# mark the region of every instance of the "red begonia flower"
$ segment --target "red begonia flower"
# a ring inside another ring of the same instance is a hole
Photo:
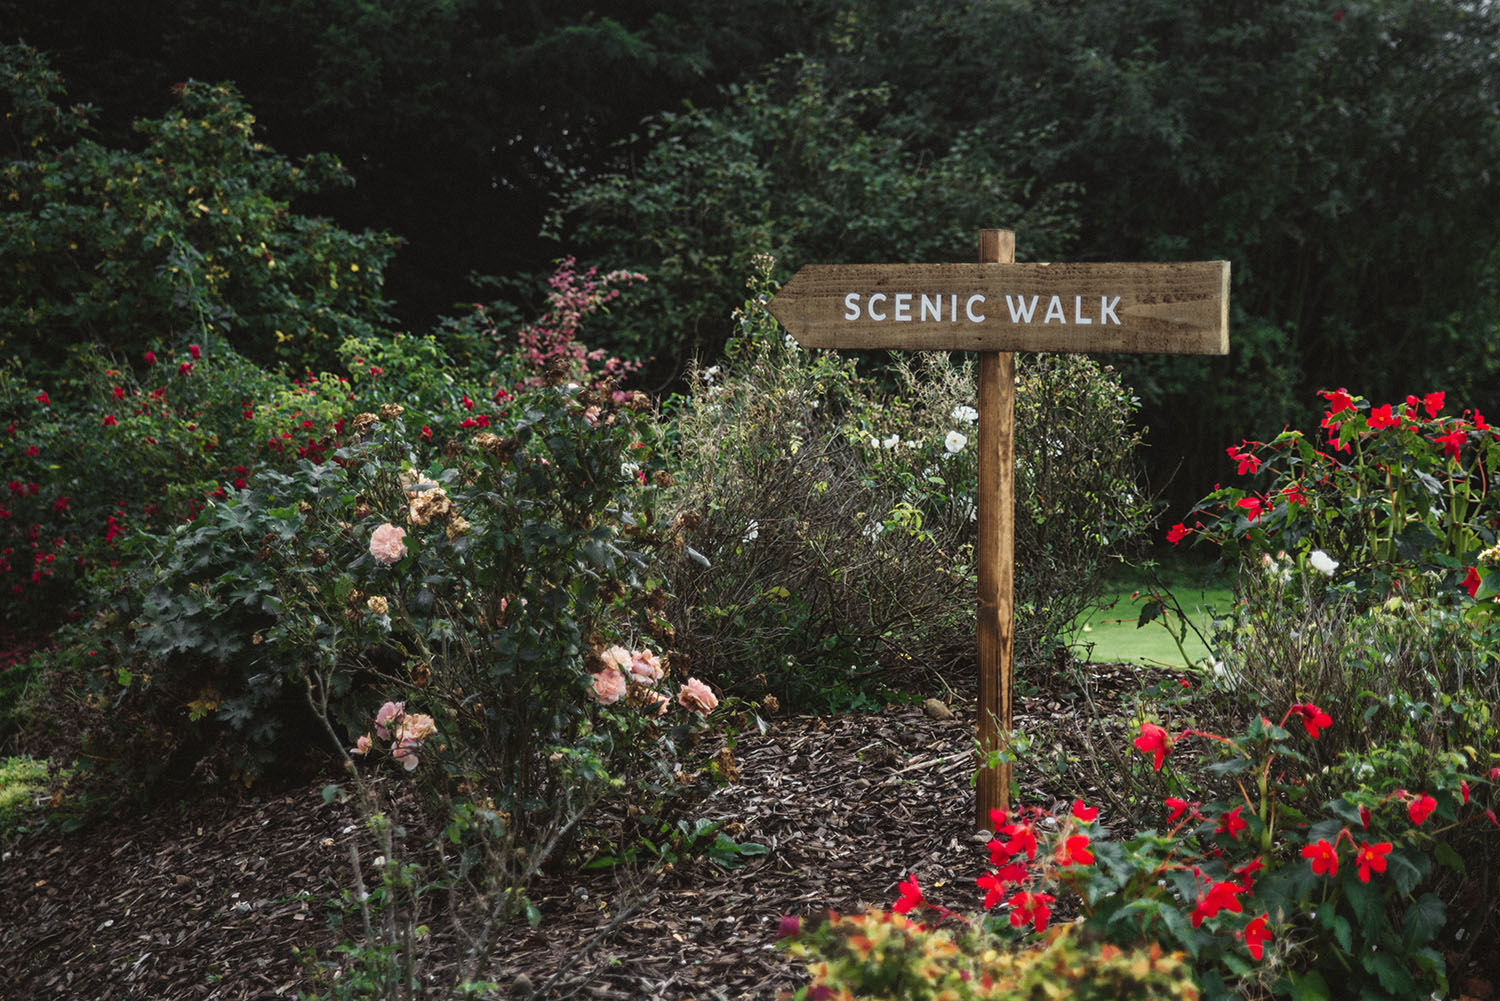
[[[1086,807],[1081,799],[1074,800],[1071,810],[1072,816],[1078,820],[1086,823],[1094,821],[1097,817],[1099,812],[1097,808]]]
[[[1476,567],[1470,566],[1464,579],[1460,585],[1467,590],[1471,598],[1477,597],[1477,592],[1481,584],[1481,580]]]
[[[1266,507],[1265,502],[1260,498],[1252,495],[1241,499],[1235,505],[1247,511],[1247,520],[1252,523],[1256,521],[1265,513]]]
[[[1133,742],[1133,746],[1144,753],[1153,755],[1153,768],[1158,771],[1161,769],[1165,756],[1169,752],[1171,743],[1169,736],[1163,728],[1149,722],[1142,722],[1139,735]]]
[[[1246,821],[1239,816],[1244,806],[1240,806],[1221,815],[1215,833],[1226,833],[1232,838],[1237,840],[1239,831],[1244,830],[1248,825]]]
[[[1292,712],[1299,715],[1309,736],[1315,739],[1319,737],[1321,729],[1325,729],[1331,726],[1331,716],[1311,703],[1292,705]]]
[[[1387,404],[1377,408],[1372,408],[1367,419],[1367,424],[1371,430],[1381,430],[1400,426],[1400,418],[1392,414],[1392,405]]]
[[[1242,905],[1238,898],[1241,888],[1237,883],[1219,882],[1213,885],[1205,896],[1200,898],[1192,911],[1191,920],[1193,927],[1199,927],[1204,919],[1213,917],[1222,910],[1238,913],[1243,913]]]
[[[1169,530],[1166,536],[1167,541],[1175,546],[1177,544],[1190,533],[1184,524],[1178,523]]]
[[[1467,438],[1467,433],[1462,430],[1456,430],[1445,435],[1435,437],[1433,441],[1443,446],[1445,454],[1449,457],[1456,459],[1460,458],[1461,448]]]
[[[906,881],[898,882],[899,898],[892,906],[892,910],[899,914],[906,914],[914,908],[925,903],[919,884],[914,875],[909,875]]]
[[[1445,393],[1440,391],[1427,394],[1423,399],[1423,404],[1429,417],[1436,418],[1444,406]]]
[[[1271,940],[1273,936],[1267,927],[1268,913],[1264,913],[1250,922],[1246,927],[1244,935],[1247,949],[1254,959],[1259,960],[1263,958],[1264,943]]]
[[[1421,825],[1436,808],[1436,800],[1430,794],[1420,794],[1408,806],[1409,816],[1414,825]]]
[[[1045,930],[1050,914],[1049,904],[1056,898],[1049,894],[1019,892],[1008,901],[1013,909],[1009,919],[1012,926],[1018,927],[1031,922],[1035,931],[1039,933]]]
[[[1344,388],[1333,391],[1325,391],[1318,393],[1329,402],[1329,415],[1335,414],[1353,407],[1353,399]]]
[[[1336,876],[1338,869],[1337,849],[1324,838],[1314,844],[1310,844],[1304,847],[1301,852],[1302,856],[1310,860],[1312,872],[1316,875],[1321,875],[1325,873],[1331,877]]]
[[[1167,818],[1168,822],[1172,822],[1176,820],[1188,810],[1189,805],[1186,801],[1173,797],[1168,797],[1163,801],[1170,811]]]
[[[1362,843],[1359,848],[1356,855],[1356,864],[1358,868],[1361,882],[1368,883],[1370,871],[1385,872],[1387,864],[1386,856],[1392,849],[1392,844],[1388,842],[1374,844]]]
[[[1094,855],[1089,849],[1090,838],[1081,834],[1068,837],[1062,849],[1059,853],[1059,866],[1082,865],[1089,865],[1094,863]]]

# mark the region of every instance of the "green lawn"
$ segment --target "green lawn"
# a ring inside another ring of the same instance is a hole
[[[1149,579],[1144,573],[1112,579],[1107,588],[1112,600],[1109,605],[1086,615],[1076,624],[1070,638],[1080,657],[1099,662],[1132,662],[1184,667],[1207,656],[1208,651],[1192,630],[1188,630],[1183,645],[1187,655],[1186,659],[1160,618],[1137,628],[1145,598],[1142,589]],[[1172,567],[1162,569],[1162,577],[1182,608],[1205,635],[1211,634],[1211,622],[1215,614],[1222,615],[1232,602],[1232,591],[1228,579],[1205,568],[1191,567]]]

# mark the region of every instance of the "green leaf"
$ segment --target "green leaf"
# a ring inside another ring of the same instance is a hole
[[[1315,969],[1304,974],[1295,972],[1291,973],[1292,987],[1292,996],[1295,1001],[1331,1001],[1331,996],[1329,988],[1322,975]]]
[[[1445,907],[1442,900],[1432,893],[1425,893],[1407,909],[1402,918],[1402,937],[1405,948],[1409,951],[1433,941],[1445,923],[1446,918]]]
[[[1163,614],[1163,609],[1162,604],[1158,601],[1148,601],[1143,604],[1137,621],[1136,628],[1141,628],[1158,618]]]
[[[1461,856],[1446,842],[1438,842],[1434,849],[1434,857],[1437,863],[1448,867],[1461,874],[1466,874],[1466,864]]]
[[[1415,984],[1394,956],[1387,952],[1373,952],[1361,957],[1361,965],[1369,972],[1375,974],[1384,988],[1396,997],[1403,998],[1412,998],[1420,996]]]

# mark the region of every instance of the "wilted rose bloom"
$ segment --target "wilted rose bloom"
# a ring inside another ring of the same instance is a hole
[[[396,738],[403,742],[424,740],[436,732],[435,722],[431,716],[423,714],[410,714],[404,716],[396,730]]]
[[[609,705],[616,702],[625,695],[627,688],[626,676],[614,667],[608,666],[593,675],[592,697],[602,705]]]
[[[628,668],[632,680],[642,685],[652,685],[660,681],[663,675],[663,669],[659,659],[655,653],[648,649],[633,651],[632,658]]]
[[[408,516],[410,522],[415,525],[425,525],[434,520],[440,521],[449,517],[453,510],[451,501],[442,488],[428,482],[420,483],[409,489],[408,498],[409,507]]]
[[[377,712],[374,723],[377,735],[382,739],[391,739],[387,727],[404,714],[404,702],[386,702]]]
[[[373,744],[370,736],[368,734],[359,736],[356,742],[356,746],[351,749],[351,753],[363,755],[367,754],[371,751]]]
[[[718,699],[707,685],[695,678],[691,678],[682,686],[678,696],[678,702],[686,708],[702,715],[707,715],[718,705]]]
[[[453,514],[450,519],[446,532],[448,538],[450,542],[454,542],[460,537],[467,533],[471,526],[469,522],[459,514]]]
[[[368,598],[366,604],[368,609],[373,613],[377,615],[387,615],[389,611],[387,599],[383,596],[375,595]]]
[[[397,562],[407,554],[407,548],[404,543],[405,529],[384,522],[372,532],[368,550],[376,561],[388,565]]]

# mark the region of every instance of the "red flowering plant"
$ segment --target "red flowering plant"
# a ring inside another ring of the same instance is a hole
[[[1234,465],[1234,481],[1219,486],[1166,534],[1172,544],[1205,539],[1220,545],[1229,556],[1284,552],[1341,581],[1350,581],[1382,598],[1393,575],[1411,570],[1436,574],[1457,599],[1485,600],[1500,592],[1500,554],[1494,550],[1500,517],[1500,493],[1491,489],[1500,461],[1500,432],[1476,409],[1455,410],[1441,391],[1378,405],[1341,388],[1320,393],[1328,405],[1316,434],[1287,428],[1269,441],[1244,441],[1225,450]]]
[[[1077,914],[1081,933],[1133,948],[1156,945],[1186,954],[1205,998],[1281,995],[1327,998],[1347,987],[1349,996],[1398,999],[1446,989],[1446,964],[1436,942],[1446,916],[1441,899],[1428,888],[1436,865],[1462,865],[1444,845],[1451,829],[1495,824],[1496,777],[1465,773],[1454,759],[1428,776],[1421,789],[1371,790],[1349,775],[1349,793],[1321,806],[1307,801],[1308,773],[1316,767],[1305,754],[1308,743],[1341,724],[1312,701],[1290,705],[1278,722],[1258,717],[1233,738],[1191,728],[1176,733],[1144,719],[1132,744],[1141,766],[1166,776],[1178,794],[1165,797],[1160,824],[1136,817],[1136,833],[1117,838],[1081,799],[1061,814],[1029,806],[994,814],[986,871],[976,879],[988,917],[968,919],[926,899],[916,874],[903,879],[892,910],[911,921],[982,929],[1026,943],[1056,924],[1055,913]],[[1185,775],[1173,770],[1185,747],[1193,749],[1192,771],[1215,790],[1201,800],[1190,795]]]

